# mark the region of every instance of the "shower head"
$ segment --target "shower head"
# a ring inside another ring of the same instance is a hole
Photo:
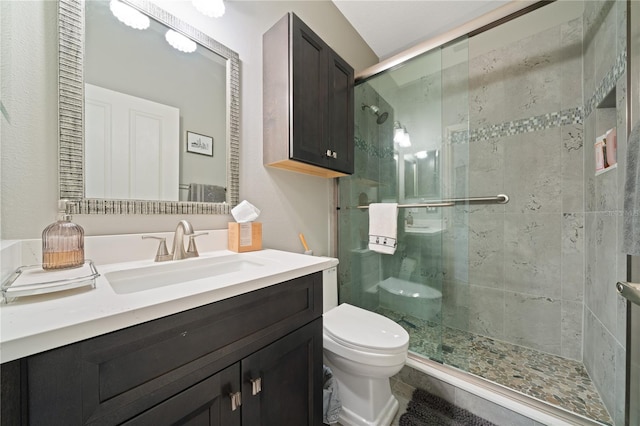
[[[387,120],[388,116],[388,112],[386,112],[380,113],[380,111],[378,107],[374,105],[367,105],[363,104],[361,108],[364,110],[368,108],[375,114],[377,118],[376,122],[377,124],[381,124],[385,122]]]
[[[383,112],[383,113],[378,115],[378,113],[376,113],[377,117],[377,121],[376,119],[377,124],[381,124],[385,122],[387,120],[388,116],[388,112]]]

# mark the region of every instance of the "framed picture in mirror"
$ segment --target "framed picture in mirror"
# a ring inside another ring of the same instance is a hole
[[[187,131],[187,152],[210,156],[213,157],[213,138],[209,136],[203,135],[193,132]]]

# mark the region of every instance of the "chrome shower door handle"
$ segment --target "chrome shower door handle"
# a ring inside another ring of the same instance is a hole
[[[636,283],[624,282],[617,282],[616,287],[617,292],[627,299],[631,302],[640,305],[640,284]]]

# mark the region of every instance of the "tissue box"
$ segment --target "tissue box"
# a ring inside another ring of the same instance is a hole
[[[228,249],[235,252],[244,252],[260,250],[262,249],[262,224],[259,222],[250,222],[244,223],[228,222]]]

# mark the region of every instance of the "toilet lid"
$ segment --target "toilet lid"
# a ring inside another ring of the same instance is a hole
[[[405,350],[409,340],[409,335],[400,325],[381,315],[347,304],[342,304],[332,309],[323,315],[323,324],[324,332],[337,341],[347,346],[372,349],[385,352],[392,352],[396,350]]]

